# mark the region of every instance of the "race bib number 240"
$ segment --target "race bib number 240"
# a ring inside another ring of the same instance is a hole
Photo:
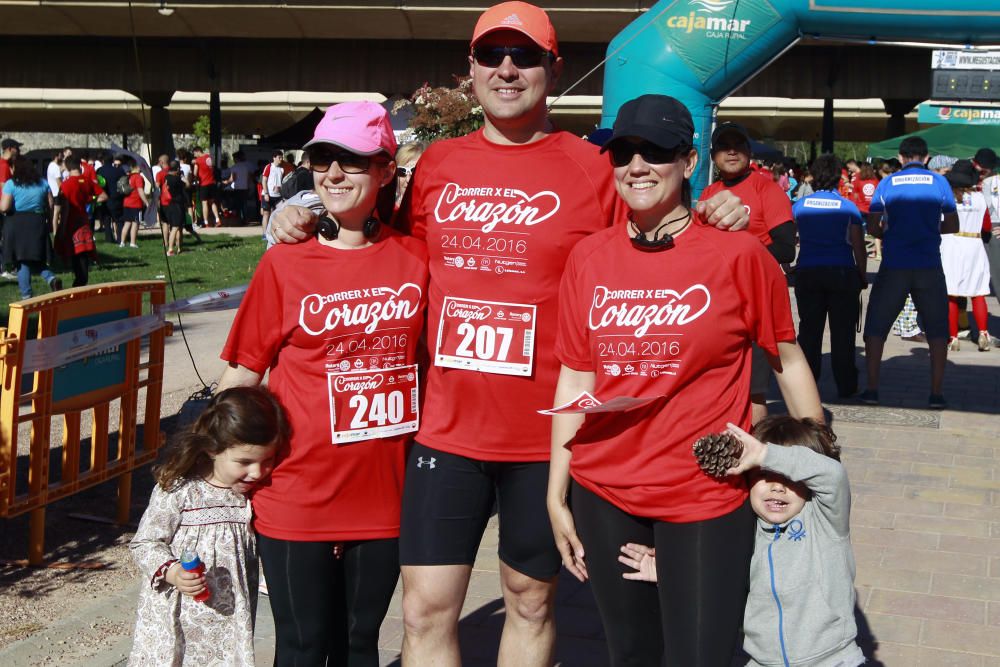
[[[534,305],[518,304],[446,297],[443,303],[434,362],[436,366],[505,375],[528,376],[532,373],[536,319],[536,309]]]
[[[377,438],[384,438],[417,431],[419,424],[418,372],[416,364],[385,369],[370,369],[338,373],[328,373],[332,444],[344,444]]]

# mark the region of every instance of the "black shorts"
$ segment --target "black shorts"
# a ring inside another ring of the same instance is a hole
[[[198,196],[200,201],[213,200],[217,197],[217,184],[211,184],[209,185],[198,185]]]
[[[864,328],[864,337],[886,339],[896,319],[904,306],[907,294],[911,296],[920,319],[920,324],[928,340],[948,339],[948,299],[946,282],[943,270],[939,268],[925,269],[896,269],[880,267],[870,293]]]
[[[126,222],[134,222],[136,223],[141,222],[142,218],[143,209],[139,208],[124,207],[124,211],[123,220]]]
[[[400,543],[400,561],[403,566],[473,564],[485,529],[496,500],[500,522],[498,553],[501,560],[516,571],[536,579],[550,579],[560,572],[561,558],[555,545],[546,505],[549,462],[499,462],[481,461],[440,451],[415,443],[408,456],[402,507]]]
[[[261,210],[269,212],[275,210],[282,199],[276,197],[272,197],[269,199],[264,199],[262,196],[260,202],[261,206]]]
[[[161,219],[165,222],[172,228],[182,228],[185,223],[185,212],[180,204],[172,203],[161,208]]]

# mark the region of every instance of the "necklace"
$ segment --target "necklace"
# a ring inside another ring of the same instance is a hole
[[[671,233],[665,231],[662,239],[659,235],[661,230],[670,225],[678,221],[687,219],[686,221],[679,229],[675,230],[674,234],[678,234],[685,230],[691,223],[691,215],[690,210],[686,210],[684,214],[670,220],[665,221],[655,228],[652,233],[652,240],[649,240],[634,221],[630,218],[629,223],[635,230],[635,236],[631,238],[634,244],[642,249],[659,249],[673,245],[674,238]]]

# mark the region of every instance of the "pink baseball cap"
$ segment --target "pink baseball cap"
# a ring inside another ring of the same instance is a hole
[[[341,103],[329,107],[315,129],[313,138],[302,147],[307,148],[315,144],[326,143],[336,145],[356,154],[369,156],[384,152],[391,157],[396,153],[397,144],[386,109],[379,104],[367,101]]]
[[[555,30],[546,12],[539,7],[525,2],[511,1],[492,6],[485,11],[478,19],[471,42],[473,46],[485,35],[501,30],[511,30],[522,33],[543,49],[558,56],[558,44]]]

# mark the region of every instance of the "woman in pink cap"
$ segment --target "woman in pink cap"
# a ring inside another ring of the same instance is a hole
[[[378,633],[399,576],[398,543],[405,448],[418,426],[420,403],[416,349],[424,323],[428,274],[426,250],[421,242],[395,233],[386,226],[395,195],[395,141],[385,109],[372,102],[351,102],[330,107],[305,148],[313,171],[314,190],[296,198],[321,217],[316,236],[305,243],[275,246],[263,255],[221,355],[229,363],[218,388],[258,384],[269,370],[269,387],[288,412],[293,434],[289,446],[278,453],[272,477],[253,494],[254,524],[276,626],[276,665],[378,665]]]

